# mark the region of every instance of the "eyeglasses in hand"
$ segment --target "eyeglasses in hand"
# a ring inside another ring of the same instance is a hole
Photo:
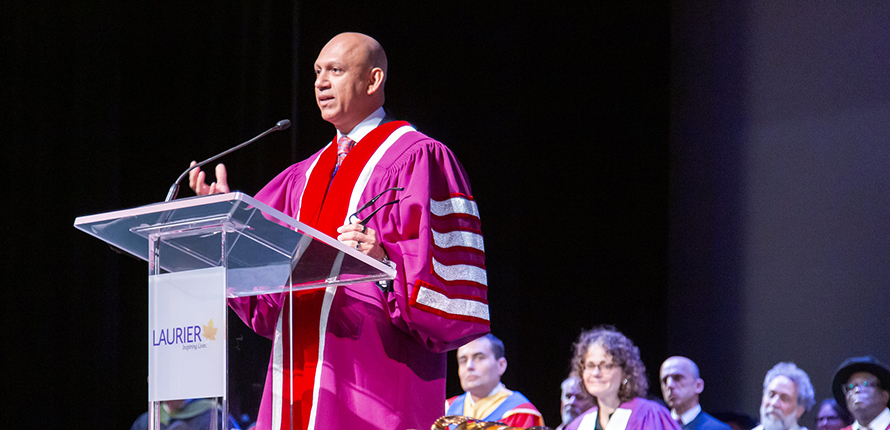
[[[348,217],[349,223],[356,223],[360,224],[364,227],[366,227],[367,222],[381,209],[386,206],[398,203],[401,199],[396,199],[383,204],[378,207],[363,219],[359,215],[362,211],[370,207],[382,196],[386,193],[392,191],[403,191],[404,187],[394,187],[385,190],[374,197],[362,206],[355,212]]]

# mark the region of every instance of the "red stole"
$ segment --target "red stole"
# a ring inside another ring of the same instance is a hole
[[[349,200],[358,177],[373,154],[392,132],[409,123],[402,121],[393,121],[378,126],[357,143],[342,163],[335,177],[331,178],[337,156],[337,145],[329,145],[327,149],[321,153],[309,178],[301,200],[299,220],[333,237],[337,236],[336,229],[342,225],[347,213]]]
[[[283,386],[282,429],[298,428],[307,429],[311,412],[319,348],[319,332],[322,306],[325,294],[325,288],[290,293],[290,300],[286,300],[282,310],[283,360]],[[368,161],[382,144],[396,129],[409,124],[403,121],[393,121],[378,126],[358,142],[343,161],[335,176],[331,178],[337,158],[337,145],[329,145],[320,155],[311,172],[301,199],[299,220],[334,238],[338,235],[336,229],[342,225],[347,215],[349,201],[357,180]],[[293,305],[293,325],[296,329],[292,334],[287,323],[291,310]],[[291,339],[294,354],[292,370],[290,366],[290,348],[286,339]],[[287,406],[293,401],[293,416]],[[290,392],[293,381],[293,400]]]

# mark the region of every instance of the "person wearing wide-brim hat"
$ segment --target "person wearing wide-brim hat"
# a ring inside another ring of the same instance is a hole
[[[850,357],[842,362],[835,374],[832,384],[832,392],[839,405],[845,408],[852,414],[856,421],[845,429],[860,430],[890,430],[890,390],[890,368],[871,356]]]

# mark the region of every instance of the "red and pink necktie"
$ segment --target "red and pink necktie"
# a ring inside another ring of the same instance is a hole
[[[346,135],[342,135],[338,140],[337,145],[338,152],[337,153],[337,159],[334,170],[333,174],[336,174],[337,171],[350,150],[352,149],[355,144],[355,142]]]

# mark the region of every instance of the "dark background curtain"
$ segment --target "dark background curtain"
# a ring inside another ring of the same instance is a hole
[[[312,154],[333,137],[334,129],[320,118],[312,96],[313,60],[326,41],[343,30],[369,33],[384,45],[390,61],[386,108],[451,147],[468,171],[484,224],[493,332],[507,343],[506,385],[527,395],[554,428],[558,423],[559,383],[568,371],[572,342],[583,328],[612,323],[638,344],[650,375],[650,393],[659,398],[657,369],[665,357],[682,352],[698,362],[706,379],[705,410],[737,410],[756,416],[763,374],[778,360],[794,360],[811,373],[818,397],[827,396],[832,369],[847,355],[869,353],[890,362],[886,331],[888,263],[887,172],[887,6],[806,7],[785,1],[766,8],[752,2],[591,3],[436,5],[413,2],[186,2],[174,5],[99,1],[77,4],[3,3],[3,170],[6,195],[3,240],[4,389],[13,421],[32,427],[126,428],[147,408],[146,264],[120,255],[72,227],[75,217],[158,202],[191,159],[202,159],[250,138],[287,117],[295,125],[225,159],[233,188],[253,194],[283,168]],[[460,393],[452,352],[447,395]]]

